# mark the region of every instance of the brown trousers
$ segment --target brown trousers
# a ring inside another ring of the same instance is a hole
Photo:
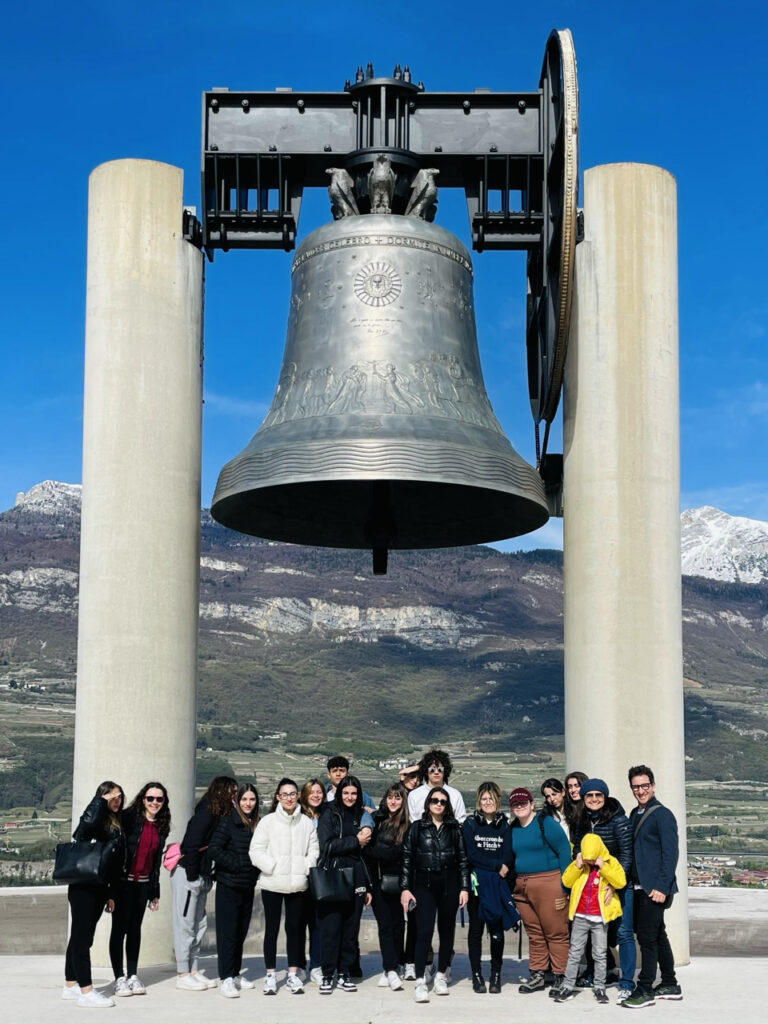
[[[531,971],[550,971],[561,975],[565,973],[569,948],[568,913],[568,899],[562,889],[560,871],[554,870],[535,874],[518,875],[513,896],[528,937],[529,947],[529,966]]]

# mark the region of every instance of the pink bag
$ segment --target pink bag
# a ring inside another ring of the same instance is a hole
[[[163,865],[168,871],[172,871],[177,865],[182,856],[179,842],[175,842],[168,845],[163,854]]]

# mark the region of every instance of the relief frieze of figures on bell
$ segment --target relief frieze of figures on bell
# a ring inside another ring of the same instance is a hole
[[[289,421],[319,416],[355,413],[374,415],[399,414],[414,414],[452,418],[501,431],[481,383],[472,377],[453,354],[433,351],[421,359],[399,368],[389,360],[361,360],[342,368],[326,366],[300,371],[294,362],[288,362],[280,379],[272,406],[263,424],[265,428]]]

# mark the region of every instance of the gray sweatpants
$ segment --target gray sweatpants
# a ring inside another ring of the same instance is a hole
[[[576,983],[578,971],[588,938],[591,934],[592,950],[592,955],[594,963],[594,988],[605,988],[606,980],[607,941],[608,925],[601,921],[592,921],[581,915],[576,915],[573,919],[567,965],[563,983],[565,988],[574,988]]]
[[[198,970],[198,959],[202,942],[207,929],[206,898],[212,886],[211,880],[201,877],[199,887],[191,887],[187,880],[185,869],[182,865],[177,865],[171,873],[171,888],[173,904],[173,934],[177,973],[185,973]]]

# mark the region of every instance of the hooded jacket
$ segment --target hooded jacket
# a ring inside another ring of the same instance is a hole
[[[603,922],[606,923],[621,916],[622,912],[620,900],[615,892],[607,904],[605,898],[609,885],[615,890],[623,888],[626,884],[625,872],[618,860],[609,853],[604,843],[597,834],[589,833],[583,838],[581,846],[582,857],[587,860],[594,860],[599,857],[605,862],[599,870],[598,901]],[[571,890],[569,906],[569,919],[573,920],[583,891],[592,869],[590,865],[586,864],[579,868],[575,859],[562,874],[562,884]]]
[[[317,864],[319,853],[317,831],[312,822],[297,805],[292,814],[288,814],[279,804],[273,812],[260,819],[251,839],[249,853],[251,863],[261,871],[257,888],[274,892],[287,893],[300,892],[307,889],[309,869]]]

